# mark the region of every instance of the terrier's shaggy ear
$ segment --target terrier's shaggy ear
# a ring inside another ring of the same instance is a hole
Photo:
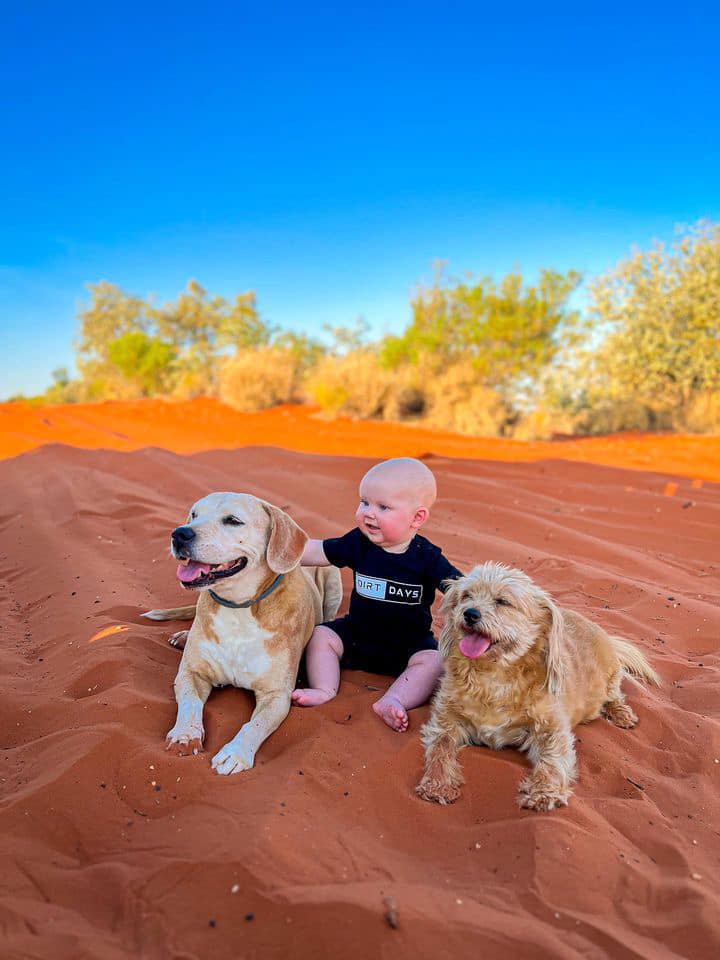
[[[563,633],[563,622],[561,613],[550,597],[541,592],[540,602],[547,614],[549,621],[546,639],[547,643],[546,654],[547,669],[546,686],[553,694],[558,694],[563,688],[565,676]]]
[[[456,588],[458,584],[462,584],[464,586],[468,578],[466,577],[461,577],[459,578],[449,578],[442,581],[439,588],[445,598],[442,603],[442,607],[446,607],[452,605],[452,601],[447,599],[449,597],[454,598],[457,591],[453,589]]]
[[[271,526],[267,549],[267,563],[272,571],[279,574],[285,574],[294,568],[300,561],[308,536],[285,512],[267,502],[263,502],[263,507],[270,516]]]
[[[438,642],[439,651],[443,657],[447,658],[452,648],[454,637],[454,627],[450,615],[452,609],[458,601],[469,579],[468,576],[456,579],[447,579],[443,581],[440,587],[444,594],[440,610],[445,616],[445,621]]]

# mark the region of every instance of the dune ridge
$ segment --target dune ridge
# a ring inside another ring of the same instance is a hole
[[[565,461],[501,462],[429,456],[441,495],[426,532],[461,569],[488,558],[520,565],[560,601],[639,643],[665,680],[660,691],[626,684],[642,723],[629,733],[599,720],[578,730],[578,789],[567,811],[544,815],[518,810],[514,796],[526,762],[516,751],[465,750],[461,756],[467,782],[461,801],[448,809],[426,804],[412,796],[423,765],[418,730],[429,708],[413,711],[408,735],[386,729],[369,707],[388,680],[357,672],[345,674],[339,698],[318,709],[295,709],[261,750],[254,771],[224,780],[211,773],[208,759],[251,713],[252,697],[234,689],[213,692],[206,711],[207,755],[175,759],[162,749],[174,716],[172,685],[179,654],[165,642],[174,625],[142,621],[141,610],[183,602],[168,553],[168,533],[194,498],[212,489],[243,489],[281,505],[314,536],[336,535],[351,526],[357,482],[371,460],[260,447],[181,454],[166,449],[106,450],[56,444],[41,447],[0,462],[3,502],[0,517],[2,731],[0,801],[4,863],[0,902],[4,958],[119,958],[448,956],[710,958],[720,949],[720,707],[717,700],[720,575],[717,553],[720,487],[683,477],[651,472]],[[389,896],[397,910],[396,930],[384,919]]]
[[[469,437],[412,424],[356,420],[344,417],[329,420],[321,418],[318,408],[300,405],[282,405],[256,413],[241,413],[210,397],[186,401],[144,400],[44,406],[15,403],[0,404],[0,457],[13,456],[47,444],[62,443],[88,449],[134,450],[153,445],[182,454],[255,445],[274,445],[301,452],[377,457],[434,455],[519,462],[559,459],[666,472],[674,475],[720,482],[720,437],[673,434],[628,434],[531,442],[489,437]]]

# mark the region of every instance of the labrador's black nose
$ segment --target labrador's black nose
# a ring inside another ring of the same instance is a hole
[[[181,526],[172,531],[171,537],[173,545],[177,547],[187,546],[196,536],[195,532],[190,526]]]
[[[481,620],[481,614],[476,608],[470,608],[465,610],[463,615],[466,623],[470,626],[474,625]]]

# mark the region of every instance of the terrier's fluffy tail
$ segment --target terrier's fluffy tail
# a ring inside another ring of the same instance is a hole
[[[630,675],[660,687],[662,681],[659,675],[655,672],[642,652],[630,642],[620,637],[612,636],[610,638],[614,646],[620,662],[625,671]]]
[[[175,620],[188,620],[194,618],[196,609],[195,605],[182,606],[184,607],[161,609],[154,609],[141,614],[145,618],[158,621]]]

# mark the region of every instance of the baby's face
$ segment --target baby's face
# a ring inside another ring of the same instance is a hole
[[[406,543],[411,540],[421,523],[417,523],[417,513],[419,505],[408,491],[388,478],[368,476],[364,478],[360,486],[360,501],[356,514],[356,522],[359,529],[372,542],[386,549]]]

